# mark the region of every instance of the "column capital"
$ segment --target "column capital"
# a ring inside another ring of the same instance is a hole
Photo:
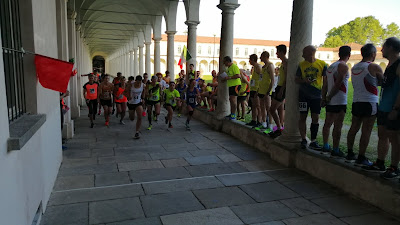
[[[159,38],[153,38],[154,42],[159,42],[163,39],[161,37]]]
[[[232,12],[233,14],[234,10],[236,10],[240,5],[241,4],[227,3],[223,3],[216,6],[224,12],[229,12],[227,13]]]
[[[187,20],[189,21],[185,21],[185,24],[190,27],[191,26],[196,26],[201,22],[199,21],[191,21]]]
[[[166,31],[165,33],[169,36],[170,35],[174,35],[178,32],[176,31]]]
[[[144,42],[145,45],[151,45],[151,42]]]

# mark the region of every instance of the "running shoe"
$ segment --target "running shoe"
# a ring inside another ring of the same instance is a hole
[[[355,152],[349,151],[346,157],[346,162],[352,162],[356,160],[357,159],[354,153]]]
[[[255,130],[260,131],[266,129],[266,126],[265,128],[262,124],[254,128]]]
[[[316,142],[318,141],[313,141],[315,142],[311,142],[309,146],[309,148],[311,148],[313,150],[317,151],[321,151],[322,149],[322,147]]]
[[[300,145],[302,149],[306,149],[307,147],[307,140],[305,139],[303,139],[300,144]]]
[[[392,179],[398,177],[399,173],[399,170],[395,168],[394,169],[391,165],[391,167],[388,167],[385,172],[380,175],[382,178],[387,179]]]
[[[122,125],[125,125],[125,122],[124,121],[120,121],[121,126]]]
[[[362,166],[362,169],[370,172],[385,172],[386,170],[386,168],[384,164],[380,165],[379,165],[375,162],[370,166]]]
[[[230,114],[229,120],[236,120],[236,115],[232,114],[231,116]]]
[[[267,128],[264,132],[265,134],[269,134],[273,132],[271,128]]]
[[[278,129],[273,132],[269,133],[270,137],[274,139],[282,135],[282,131]]]
[[[139,132],[135,133],[135,134],[133,138],[135,139],[139,139],[140,137]]]
[[[338,152],[334,151],[331,151],[331,157],[334,158],[345,158],[345,154],[340,150],[336,151]]]
[[[151,130],[152,129],[152,125],[148,125],[150,126],[146,129],[148,130]]]
[[[168,124],[168,120],[166,116],[165,119],[165,124]]]
[[[207,111],[210,112],[214,112],[216,110],[213,108],[211,108]]]
[[[367,158],[365,157],[358,157],[356,161],[355,160],[355,165],[358,166],[370,166],[374,164]]]
[[[105,126],[109,127],[109,122],[105,122]]]
[[[187,120],[185,124],[186,130],[190,130],[189,123],[188,124]]]
[[[95,127],[94,126],[94,123],[91,123],[90,129],[91,128]]]
[[[169,128],[173,128],[173,125],[171,124],[167,127]]]
[[[332,149],[330,148],[328,148],[322,147],[321,153],[326,154],[332,153]]]
[[[180,118],[181,116],[181,114],[177,114],[177,117]]]

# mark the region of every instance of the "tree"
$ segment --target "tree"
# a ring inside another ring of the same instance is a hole
[[[383,42],[385,38],[393,36],[400,36],[400,30],[397,24],[394,23],[388,24],[385,30],[379,20],[372,16],[368,16],[366,17],[358,17],[351,21],[341,26],[332,28],[326,35],[326,39],[323,45],[325,47],[337,47],[346,44],[353,43],[357,43],[363,45],[366,43],[374,43],[375,45],[379,45]]]

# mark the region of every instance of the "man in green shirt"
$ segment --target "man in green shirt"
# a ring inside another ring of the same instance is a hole
[[[226,72],[227,76],[224,78],[222,78],[222,81],[227,83],[229,90],[229,97],[231,112],[231,114],[229,118],[231,120],[235,120],[236,118],[237,99],[238,93],[241,87],[240,72],[240,71],[237,65],[233,63],[231,58],[229,56],[225,56],[223,60],[224,65],[227,67]]]

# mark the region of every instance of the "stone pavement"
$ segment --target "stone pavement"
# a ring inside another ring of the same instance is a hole
[[[104,120],[102,116],[97,116],[95,129],[90,129],[86,110],[81,110],[82,117],[75,121],[75,137],[67,142],[68,149],[63,152],[64,157],[53,192],[41,222],[42,225],[79,225],[83,224],[142,225],[230,225],[248,224],[267,225],[352,224],[376,224],[383,225],[400,224],[395,218],[372,206],[359,201],[327,184],[295,169],[286,168],[272,160],[267,156],[225,134],[214,131],[200,122],[191,120],[191,131],[186,131],[184,127],[185,118],[174,117],[174,128],[168,129],[164,122],[164,110],[150,132],[143,129],[141,138],[137,140],[132,139],[135,124],[127,120],[125,125],[120,125],[114,115],[108,128],[104,127]],[[147,127],[147,122],[144,117],[143,128]]]

